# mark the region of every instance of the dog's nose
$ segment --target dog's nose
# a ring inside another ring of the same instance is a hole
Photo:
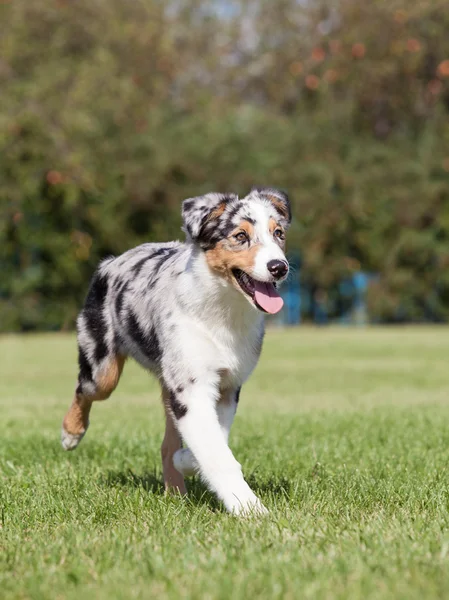
[[[267,263],[267,267],[269,271],[276,279],[280,279],[286,275],[288,271],[288,265],[285,261],[279,260],[272,260]]]

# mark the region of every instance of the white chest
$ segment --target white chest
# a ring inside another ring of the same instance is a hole
[[[254,369],[259,358],[262,332],[260,328],[254,327],[246,330],[216,331],[214,343],[224,374],[224,384],[237,385],[241,385],[247,379]]]
[[[261,319],[255,319],[249,323],[242,323],[231,325],[212,321],[207,319],[194,322],[190,319],[185,319],[182,329],[183,346],[189,348],[189,361],[195,363],[195,370],[204,371],[212,370],[222,373],[222,383],[227,387],[241,386],[254,369],[258,361],[263,333],[263,323]]]

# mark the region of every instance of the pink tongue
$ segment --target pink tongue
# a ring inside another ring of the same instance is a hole
[[[271,314],[274,314],[278,312],[282,309],[284,303],[274,286],[270,283],[266,283],[254,280],[255,288],[255,299],[258,305],[267,312]]]

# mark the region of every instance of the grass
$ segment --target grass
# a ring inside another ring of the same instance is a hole
[[[261,362],[243,392],[230,443],[248,479],[272,514],[267,519],[242,521],[227,515],[197,480],[189,482],[190,499],[163,496],[159,452],[163,423],[156,384],[134,364],[128,363],[120,386],[109,402],[95,405],[88,434],[76,452],[65,454],[59,447],[59,425],[72,396],[75,374],[75,341],[72,336],[0,337],[0,595],[2,599],[205,598],[211,599],[340,598],[446,598],[449,588],[449,370],[449,331],[444,328],[355,330],[306,328],[268,334]]]

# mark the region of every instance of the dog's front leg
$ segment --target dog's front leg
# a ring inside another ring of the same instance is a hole
[[[235,388],[222,391],[216,405],[216,409],[218,420],[226,442],[228,443],[229,434],[235,414],[240,393],[240,388]],[[173,463],[175,467],[184,477],[193,475],[199,470],[198,465],[195,460],[191,451],[189,448],[181,448],[175,452],[173,459]]]
[[[228,389],[221,392],[219,400],[217,404],[217,412],[219,423],[226,441],[228,441],[231,427],[235,416],[240,395],[240,387],[236,389]]]
[[[172,412],[176,420],[176,425],[183,439],[191,451],[197,464],[201,477],[212,491],[216,493],[229,512],[236,514],[266,513],[266,510],[247,484],[243,477],[240,464],[236,460],[227,444],[226,438],[219,422],[216,407],[218,392],[216,385],[209,383],[196,381],[189,388],[181,393],[171,395],[171,404]]]

